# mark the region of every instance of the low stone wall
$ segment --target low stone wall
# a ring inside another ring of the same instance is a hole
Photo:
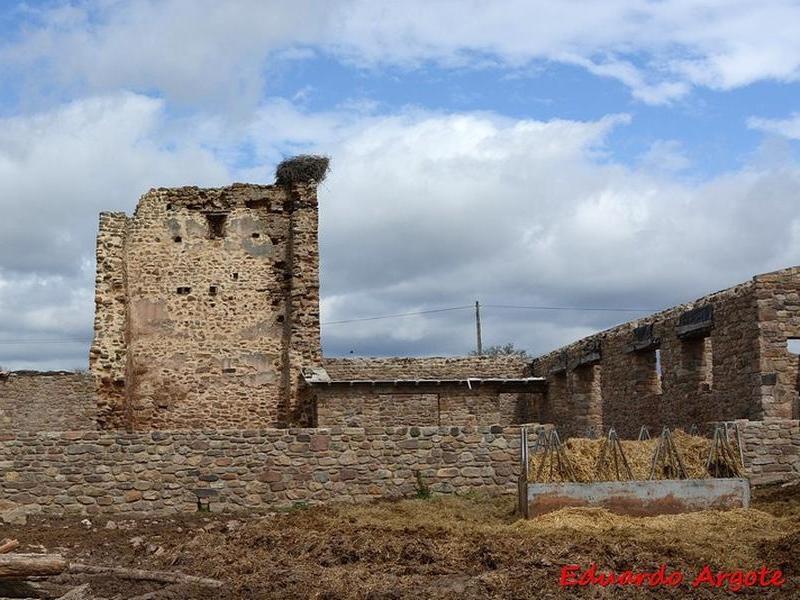
[[[346,426],[353,427],[421,426],[435,424],[441,426],[489,425],[493,424],[510,425],[530,422],[535,402],[540,396],[538,385],[510,385],[486,383],[471,385],[451,383],[423,385],[397,383],[393,384],[317,386],[314,400],[316,425],[322,427]]]
[[[761,421],[751,421],[745,420],[737,421],[741,434],[745,466],[750,476],[751,482],[758,485],[787,481],[800,478],[800,421],[796,420],[772,418]]]
[[[2,374],[0,378],[0,431],[42,431],[95,429],[97,413],[94,380],[89,373],[16,371]]]
[[[211,510],[267,510],[301,501],[312,502],[336,500],[353,501],[414,495],[421,481],[434,492],[447,493],[483,492],[490,493],[515,492],[518,473],[519,427],[421,427],[172,431],[128,433],[100,431],[0,434],[0,502],[2,509],[53,514],[142,513],[166,513],[198,510],[198,502],[209,502]],[[531,444],[542,426],[529,426]]]
[[[438,379],[476,377],[506,377],[515,378],[523,376],[527,371],[529,360],[518,356],[459,356],[455,357],[397,357],[383,358],[361,357],[327,357],[322,359],[322,365],[333,380],[376,380],[399,379]]]

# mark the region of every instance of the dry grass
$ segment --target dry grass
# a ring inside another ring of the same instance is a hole
[[[692,577],[706,563],[713,569],[780,567],[792,578],[787,588],[738,594],[761,598],[798,598],[797,575],[800,564],[800,487],[757,492],[753,509],[725,512],[709,511],[680,515],[637,518],[618,516],[601,509],[565,509],[525,522],[515,516],[513,496],[494,498],[437,496],[427,500],[382,501],[369,504],[328,504],[262,518],[238,516],[236,526],[231,528],[231,515],[205,513],[119,524],[119,529],[104,528],[102,520],[87,531],[80,518],[44,520],[25,526],[0,525],[0,537],[18,538],[31,548],[63,552],[71,561],[179,571],[223,579],[231,592],[213,596],[218,599],[317,598],[361,598],[543,599],[567,597],[557,584],[562,565],[596,563],[602,570],[653,570],[663,563]],[[585,589],[569,593],[570,598],[729,598],[728,592],[684,587],[673,589]],[[125,598],[159,587],[116,580],[92,581],[99,596]],[[208,598],[201,589],[158,598]],[[134,547],[132,536],[142,537],[145,543]],[[153,554],[151,544],[164,550]]]
[[[773,515],[758,509],[715,511],[642,518],[619,516],[602,509],[581,508],[565,509],[527,521],[516,518],[513,497],[489,498],[434,497],[428,500],[409,500],[362,505],[334,504],[301,510],[251,522],[233,534],[205,533],[175,549],[166,559],[182,568],[229,580],[238,597],[396,598],[415,597],[471,598],[538,598],[561,597],[557,582],[560,566],[568,563],[587,564],[594,561],[606,569],[657,568],[662,562],[691,574],[707,563],[714,569],[760,567],[766,551],[774,564],[791,564],[797,554],[792,543],[800,529],[797,498],[786,500],[793,507],[789,516]],[[670,597],[664,590],[644,590],[627,597]],[[720,597],[704,590],[692,596],[698,598]],[[677,590],[671,597],[682,597],[686,590]]]

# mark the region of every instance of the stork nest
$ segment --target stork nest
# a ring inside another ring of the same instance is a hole
[[[320,155],[300,155],[283,160],[276,168],[276,183],[283,185],[289,185],[299,183],[319,183],[324,180],[329,170],[329,165],[330,161],[329,157]]]

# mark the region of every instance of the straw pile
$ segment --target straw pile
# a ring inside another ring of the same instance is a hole
[[[606,468],[598,470],[597,465],[604,439],[571,438],[562,445],[566,458],[570,463],[577,482],[605,481],[617,479],[615,471],[610,464],[610,444],[606,452]],[[711,446],[711,440],[700,436],[690,435],[680,430],[672,431],[672,437],[690,479],[709,477],[706,466]],[[645,480],[650,478],[653,458],[658,442],[658,438],[644,441],[620,441],[634,480]],[[569,480],[555,469],[551,471],[546,463],[537,479],[537,473],[543,461],[551,459],[542,450],[531,455],[529,466],[529,480],[545,482]],[[670,479],[670,475],[662,470],[657,470],[653,479]],[[628,479],[623,474],[619,479]],[[734,445],[734,454],[738,453]]]

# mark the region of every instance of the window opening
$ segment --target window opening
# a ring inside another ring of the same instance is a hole
[[[206,217],[209,229],[209,238],[214,239],[223,238],[225,234],[225,227],[227,215],[219,213],[208,213]]]

